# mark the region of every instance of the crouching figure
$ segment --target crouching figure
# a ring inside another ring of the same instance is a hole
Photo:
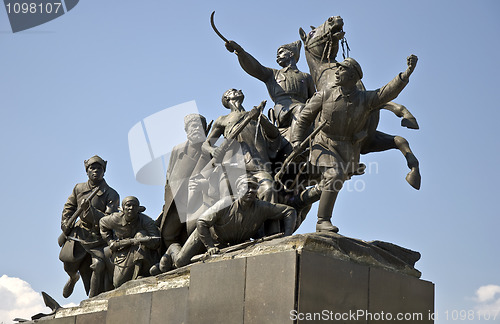
[[[190,263],[193,256],[202,253],[206,250],[211,255],[219,253],[220,248],[241,243],[255,237],[258,231],[266,220],[284,220],[284,236],[292,234],[295,227],[296,217],[296,210],[286,205],[267,202],[257,199],[257,193],[259,185],[255,177],[244,175],[238,178],[236,183],[238,194],[237,199],[233,201],[232,197],[225,197],[216,203],[201,215],[197,222],[197,227],[182,247],[178,244],[172,244],[157,265],[153,266],[150,271],[152,275],[167,271],[184,266]]]
[[[158,258],[157,250],[160,244],[160,234],[159,229],[151,218],[142,213],[145,209],[136,197],[130,196],[123,199],[122,204],[122,211],[114,213],[101,219],[99,224],[102,237],[107,242],[112,253],[112,259],[114,264],[113,283],[114,287],[117,288],[127,281],[135,279],[141,276],[148,276],[150,267],[157,262]]]

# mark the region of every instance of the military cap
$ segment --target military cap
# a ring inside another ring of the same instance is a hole
[[[259,182],[257,180],[254,176],[249,176],[245,174],[240,176],[239,176],[236,181],[236,187],[238,188],[241,186],[239,185],[248,184],[252,184],[258,187],[260,186]]]
[[[358,75],[361,80],[363,76],[363,73],[361,67],[357,61],[355,59],[348,57],[342,62],[337,62],[336,64],[337,68],[339,66],[343,66],[347,68],[354,68]]]
[[[128,201],[132,201],[136,203],[137,206],[139,206],[139,212],[143,212],[147,209],[143,206],[140,206],[140,203],[137,197],[133,196],[126,196],[122,201],[122,206],[124,206]]]

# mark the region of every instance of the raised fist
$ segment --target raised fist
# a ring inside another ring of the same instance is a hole
[[[417,64],[418,58],[417,56],[412,54],[408,57],[407,58],[407,62],[408,68],[410,73],[412,73],[415,68]]]

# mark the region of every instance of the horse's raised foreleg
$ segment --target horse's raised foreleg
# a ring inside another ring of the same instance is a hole
[[[378,152],[396,148],[400,150],[405,157],[408,166],[411,170],[406,177],[407,182],[416,189],[420,189],[421,182],[421,178],[419,170],[419,162],[411,150],[408,141],[402,137],[390,135],[382,132],[376,131],[374,135],[369,138],[363,145],[361,149],[361,154],[365,154],[373,152]]]
[[[407,182],[413,187],[418,190],[420,189],[421,181],[421,176],[419,170],[419,163],[417,159],[411,150],[408,141],[404,138],[399,136],[395,136],[394,141],[399,150],[403,153],[407,161],[407,165],[411,170],[406,177]]]
[[[406,127],[412,129],[419,129],[419,126],[416,120],[416,119],[407,108],[403,105],[398,104],[393,102],[389,102],[385,104],[379,109],[383,109],[388,110],[392,112],[397,116],[401,118],[402,117],[403,118],[401,121],[401,126]]]

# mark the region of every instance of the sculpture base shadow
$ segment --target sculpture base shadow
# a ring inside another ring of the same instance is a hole
[[[83,301],[78,307],[58,309],[52,319],[42,319],[45,324],[125,323],[305,323],[331,321],[346,323],[366,323],[385,322],[399,318],[415,323],[433,323],[432,316],[434,309],[434,284],[420,279],[420,272],[414,268],[414,264],[420,257],[419,253],[385,242],[367,242],[346,237],[336,234],[303,234],[268,241],[237,251],[218,256],[161,275],[131,281],[117,289]]]

